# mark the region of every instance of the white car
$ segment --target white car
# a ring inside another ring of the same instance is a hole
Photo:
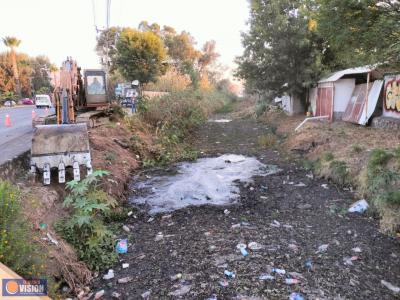
[[[35,102],[36,108],[40,108],[45,107],[50,108],[52,107],[52,103],[49,95],[36,95],[35,98]]]
[[[12,107],[16,105],[16,102],[12,100],[8,100],[4,102],[4,106],[8,107]]]

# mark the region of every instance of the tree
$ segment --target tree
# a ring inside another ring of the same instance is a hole
[[[49,75],[51,71],[51,67],[52,65],[48,57],[44,56],[38,56],[36,57],[31,59],[29,63],[31,67],[33,72],[31,82],[33,88],[35,92],[39,91],[40,90],[46,90],[50,91],[51,89],[51,83]]]
[[[308,20],[304,9],[305,1],[299,0],[294,1],[286,0],[250,0],[250,27],[249,32],[242,35],[242,41],[244,48],[244,54],[237,59],[238,67],[236,75],[245,80],[246,90],[262,94],[269,94],[271,97],[285,93],[298,96],[303,96],[304,88],[309,86],[319,76],[320,64],[320,52],[313,33],[308,27]]]
[[[165,73],[166,69],[164,62],[166,55],[166,51],[162,41],[157,35],[150,31],[144,32],[128,28],[122,30],[116,45],[117,52],[114,58],[114,63],[117,68],[126,79],[131,81],[136,79],[143,83],[147,83],[151,81],[155,81],[157,77]]]
[[[23,97],[21,95],[21,85],[20,85],[18,69],[16,57],[16,53],[15,48],[17,48],[20,44],[22,42],[15,37],[7,36],[3,38],[3,42],[5,46],[10,48],[11,55],[13,68],[13,74],[15,82],[16,90],[17,93],[19,97]]]
[[[114,59],[117,52],[116,45],[119,38],[120,33],[122,32],[123,28],[119,27],[110,27],[109,29],[102,31],[97,40],[96,49],[97,54],[100,56],[102,66],[107,66],[107,62],[110,73],[115,70],[115,66],[113,64]]]
[[[219,56],[219,55],[216,51],[216,42],[213,40],[209,41],[207,41],[203,46],[202,52],[198,62],[200,70],[200,74],[204,72],[208,66],[215,62]]]
[[[352,1],[354,0],[317,0],[318,10],[316,17],[318,34],[327,41],[327,46],[331,50],[335,57],[334,61],[336,66],[345,67],[352,67],[361,65],[387,62],[391,64],[399,64],[399,48],[396,49],[396,44],[399,45],[400,34],[399,9],[400,5],[396,4],[396,1],[384,1],[378,2],[374,0]]]

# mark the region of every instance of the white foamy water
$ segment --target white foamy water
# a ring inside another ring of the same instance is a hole
[[[172,176],[161,176],[152,178],[144,182],[135,183],[133,187],[137,190],[145,190],[150,192],[145,196],[135,197],[131,197],[130,202],[138,204],[146,204],[150,206],[150,214],[172,211],[192,205],[198,206],[206,204],[217,205],[225,205],[233,203],[239,198],[239,188],[234,182],[250,182],[252,176],[257,175],[265,176],[275,173],[279,171],[276,166],[268,166],[262,163],[253,157],[247,157],[240,155],[227,154],[214,158],[204,158],[200,159],[195,162],[188,162],[177,164],[177,174]]]

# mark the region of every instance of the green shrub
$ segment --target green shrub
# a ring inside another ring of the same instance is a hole
[[[5,181],[0,181],[0,261],[4,264],[11,268],[17,273],[22,276],[36,276],[42,274],[43,268],[43,257],[38,248],[34,243],[34,238],[26,220],[22,212],[21,197],[19,190],[10,183]]]
[[[334,159],[334,155],[330,152],[326,152],[325,154],[324,152],[323,159],[324,161],[328,162],[333,160]]]
[[[331,170],[331,174],[330,176],[334,182],[335,182],[343,186],[349,183],[349,175],[347,166],[345,162],[343,161],[332,160],[329,166]]]
[[[392,154],[382,149],[374,149],[371,154],[368,163],[368,169],[374,172],[383,166],[385,166],[392,156]]]
[[[115,244],[115,239],[111,232],[104,223],[105,216],[110,213],[111,209],[116,206],[116,200],[107,195],[104,191],[98,188],[98,180],[104,175],[109,173],[105,171],[97,170],[80,182],[74,181],[67,183],[67,189],[71,192],[65,199],[63,205],[68,208],[72,209],[71,217],[57,224],[57,229],[67,241],[74,246],[80,259],[87,263],[90,268],[94,270],[99,270],[113,265],[117,259],[117,255],[114,248]]]

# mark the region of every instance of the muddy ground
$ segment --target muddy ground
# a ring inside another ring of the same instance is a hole
[[[93,291],[105,290],[104,299],[112,299],[112,293],[120,293],[119,299],[206,299],[215,295],[216,299],[288,299],[291,292],[299,292],[306,299],[397,299],[396,295],[381,283],[381,279],[400,286],[400,241],[381,234],[378,230],[378,221],[367,215],[346,214],[347,207],[355,200],[350,192],[341,190],[328,182],[312,178],[308,172],[301,167],[280,157],[278,152],[260,147],[257,141],[267,130],[268,125],[249,120],[235,120],[229,123],[207,123],[192,137],[195,148],[202,152],[202,156],[215,156],[226,153],[255,156],[264,163],[277,165],[282,169],[281,173],[265,177],[255,177],[253,184],[240,186],[240,199],[237,204],[227,207],[202,206],[185,208],[175,212],[156,216],[153,221],[148,214],[140,208],[126,221],[133,229],[126,235],[130,240],[129,253],[120,255],[121,263],[114,268],[115,278],[108,280],[101,279],[103,273],[94,281]],[[246,258],[237,250],[236,244],[256,242],[263,246],[258,250],[248,250],[249,254]],[[224,270],[236,272],[236,279],[227,279],[224,275]],[[285,278],[299,278],[299,283],[292,285],[285,284]],[[271,274],[272,268],[285,269],[286,275]],[[258,279],[264,273],[273,275],[275,279],[271,281]],[[328,244],[326,252],[316,253],[319,245]],[[129,283],[117,283],[117,279],[132,277]],[[122,270],[122,263],[129,263],[129,267]],[[182,278],[170,278],[181,272]],[[145,174],[152,176],[157,173],[149,171]],[[161,231],[163,239],[155,238]],[[362,252],[352,251],[358,246]],[[295,186],[301,182],[307,186]],[[305,265],[311,261],[311,269]],[[225,208],[229,210],[229,214],[224,213]]]

